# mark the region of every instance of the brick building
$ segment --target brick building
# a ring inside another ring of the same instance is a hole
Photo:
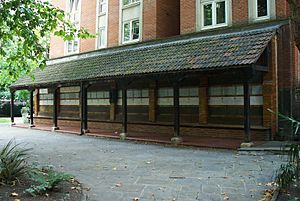
[[[31,119],[32,124],[40,124],[47,125],[55,130],[65,127],[72,127],[84,134],[98,131],[130,136],[134,133],[157,133],[168,136],[176,141],[184,140],[187,135],[235,139],[250,140],[267,140],[275,138],[280,126],[276,115],[270,113],[268,109],[289,115],[293,114],[294,90],[299,80],[299,56],[294,43],[289,20],[289,8],[287,0],[115,0],[52,0],[53,4],[65,10],[69,19],[79,27],[85,27],[92,33],[98,33],[97,38],[67,41],[51,36],[50,59],[45,70],[35,71],[35,81],[28,78],[21,79],[11,86],[12,91],[23,89],[31,89],[31,104],[35,114]]]

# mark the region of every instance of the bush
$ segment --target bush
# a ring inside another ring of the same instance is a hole
[[[0,116],[6,117],[10,117],[10,103],[11,102],[7,101],[0,104]],[[14,107],[14,116],[17,117],[21,117],[21,108],[24,106],[21,104],[15,104]]]
[[[72,177],[71,175],[55,171],[52,166],[47,166],[49,167],[37,168],[33,168],[30,174],[31,178],[38,184],[34,185],[33,185],[29,188],[25,190],[25,191],[33,196],[44,193],[44,192],[49,190],[50,191],[61,182],[65,181],[69,181]]]
[[[0,151],[0,181],[1,183],[10,184],[12,183],[20,177],[27,173],[28,167],[26,161],[27,157],[28,159],[28,154],[27,154],[30,149],[21,149],[19,148],[20,144],[16,144],[14,140],[10,140]]]

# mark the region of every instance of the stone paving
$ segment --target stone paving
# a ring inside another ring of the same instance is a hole
[[[205,149],[182,148],[166,147],[159,145],[140,144],[132,142],[55,133],[35,130],[16,128],[11,128],[7,125],[0,125],[0,147],[12,138],[16,138],[17,142],[22,142],[24,146],[33,148],[31,160],[44,164],[52,164],[58,169],[75,175],[86,187],[91,188],[88,192],[88,200],[99,201],[130,201],[137,197],[139,201],[196,201],[200,200],[211,201],[222,201],[226,197],[234,201],[252,201],[262,198],[264,190],[268,188],[265,184],[272,181],[275,171],[283,160],[281,156],[274,155],[270,153],[262,153],[258,155],[240,155],[236,151]]]

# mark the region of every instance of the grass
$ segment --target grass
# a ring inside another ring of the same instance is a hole
[[[10,118],[2,118],[1,116],[0,121],[0,123],[10,123]]]

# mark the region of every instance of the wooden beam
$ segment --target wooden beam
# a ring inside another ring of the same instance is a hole
[[[33,116],[34,112],[34,89],[31,89],[30,92],[30,125],[28,126],[33,127],[34,127],[34,120]]]
[[[157,101],[157,84],[155,80],[151,80],[149,86],[149,112],[148,110],[149,117],[149,121],[151,122],[155,122],[156,120]]]
[[[179,95],[179,86],[178,82],[175,82],[173,85],[173,99],[174,115],[174,137],[180,137],[180,112]]]
[[[116,118],[116,114],[117,108],[118,96],[117,98],[118,93],[117,86],[115,82],[113,82],[112,84],[111,82],[110,97],[110,121],[114,121]]]
[[[58,102],[59,104],[58,97],[58,92],[59,88],[57,86],[54,90],[53,95],[53,124],[52,131],[58,130],[59,129],[58,126]]]
[[[14,101],[15,91],[13,90],[11,90],[11,94],[10,107],[11,122],[11,125],[15,125],[14,118]]]
[[[126,86],[122,86],[122,132],[123,134],[127,134],[127,90]]]
[[[250,118],[251,111],[250,94],[250,86],[249,82],[245,82],[244,85],[244,126],[245,138],[245,142],[249,142],[251,141],[250,130],[251,123]]]
[[[89,132],[88,127],[88,111],[87,96],[87,92],[88,84],[81,82],[80,87],[80,106],[81,110],[80,114],[81,124],[81,135],[85,134]]]

